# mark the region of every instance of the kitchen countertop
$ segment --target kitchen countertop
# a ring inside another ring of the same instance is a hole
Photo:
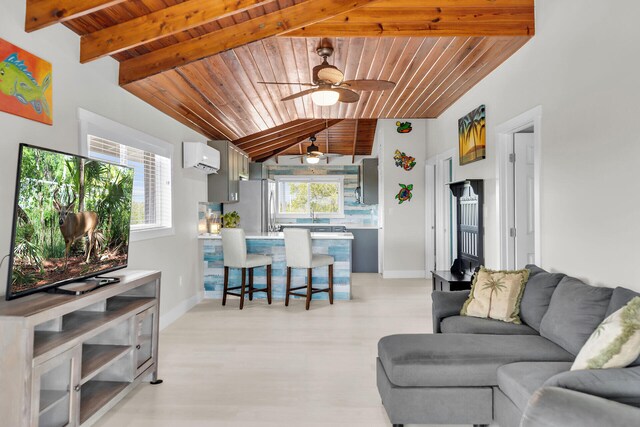
[[[311,232],[311,239],[324,240],[353,240],[353,234],[348,232],[319,232],[317,233]],[[249,239],[263,240],[274,239],[284,239],[284,234],[281,232],[246,232],[246,238]],[[198,240],[220,240],[222,235],[204,234],[198,236]]]
[[[286,223],[284,224],[278,224],[278,226],[285,227],[325,227],[329,226],[336,227],[344,226],[347,229],[378,229],[382,227],[375,225],[349,224],[320,223]]]

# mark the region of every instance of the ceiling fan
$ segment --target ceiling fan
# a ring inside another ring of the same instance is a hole
[[[313,68],[313,83],[265,82],[257,82],[261,84],[292,85],[297,84],[304,86],[311,86],[312,88],[293,94],[282,99],[282,101],[292,100],[307,95],[311,95],[313,102],[320,106],[331,106],[338,102],[352,103],[356,102],[360,99],[360,95],[354,91],[358,90],[371,91],[379,91],[391,89],[395,87],[395,83],[390,81],[378,80],[344,80],[344,73],[336,67],[328,63],[327,58],[333,54],[333,47],[321,47],[317,49],[317,53],[323,60],[322,64],[318,65]]]
[[[315,143],[317,139],[315,135],[314,135],[309,138],[311,143],[306,150],[306,154],[298,155],[294,156],[290,156],[291,159],[300,158],[305,158],[306,162],[310,164],[317,164],[321,159],[325,159],[331,157],[339,157],[343,154],[335,154],[323,153]]]

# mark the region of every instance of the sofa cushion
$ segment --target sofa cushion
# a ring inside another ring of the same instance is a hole
[[[498,368],[497,373],[498,385],[503,393],[508,396],[515,405],[523,412],[531,395],[539,388],[550,378],[559,373],[570,370],[571,362],[521,362],[504,365]]]
[[[595,329],[604,319],[613,290],[610,288],[590,286],[575,278],[567,276],[562,279],[554,292],[548,309],[542,320],[539,333],[576,356],[580,350]]]
[[[539,332],[542,319],[547,310],[553,294],[557,286],[565,274],[559,273],[550,273],[535,265],[527,265],[526,267],[530,272],[529,279],[525,287],[520,309],[520,317],[523,322]]]
[[[609,316],[623,307],[632,299],[636,297],[640,296],[640,293],[635,292],[629,289],[621,287],[617,287],[613,290],[609,305],[607,309],[605,317]]]
[[[443,333],[482,334],[511,335],[539,335],[536,331],[527,325],[504,322],[491,319],[487,319],[465,316],[452,316],[446,318],[441,321],[440,328]]]
[[[640,407],[640,366],[634,367],[571,371],[560,373],[550,378],[545,382],[544,386],[558,387],[565,388],[617,401],[618,402]]]
[[[389,379],[394,385],[406,387],[417,386],[447,387],[468,386],[497,386],[497,368],[505,364],[521,361],[573,361],[573,356],[549,340],[537,335],[491,335],[469,334],[403,334],[383,337],[378,344],[378,355]]]
[[[637,426],[640,418],[640,410],[630,406],[571,390],[553,387],[545,387],[535,392],[523,416],[520,427],[554,427],[558,426],[567,427],[624,427]]]

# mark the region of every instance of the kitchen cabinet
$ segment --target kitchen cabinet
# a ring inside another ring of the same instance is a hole
[[[360,167],[360,179],[361,203],[367,205],[373,205],[378,204],[378,158],[364,158]]]
[[[269,179],[267,166],[263,163],[253,162],[249,164],[249,180],[256,180]]]
[[[216,203],[231,203],[239,201],[239,181],[248,179],[249,175],[249,159],[248,155],[227,141],[209,141],[208,145],[220,151],[220,168],[217,174],[210,174],[208,177],[208,201]]]
[[[378,229],[346,229],[353,234],[354,238],[352,246],[352,272],[357,273],[378,273]]]

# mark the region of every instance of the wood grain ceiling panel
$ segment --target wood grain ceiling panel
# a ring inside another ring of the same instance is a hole
[[[320,107],[314,104],[309,96],[283,102],[281,98],[306,88],[297,83],[311,82],[312,68],[322,61],[313,51],[323,41],[318,38],[271,38],[245,45],[143,80],[149,84],[142,86],[156,90],[147,96],[139,84],[132,92],[146,100],[155,98],[156,105],[160,100],[167,105],[184,105],[191,113],[191,120],[200,122],[199,129],[207,123],[216,131],[205,134],[213,138],[237,139],[300,119],[320,120],[325,119],[435,118],[462,94],[461,87],[467,90],[522,46],[529,37],[495,37],[387,38],[337,38],[324,40],[334,45],[335,53],[329,61],[345,72],[346,79],[362,78],[381,79],[397,82],[393,90],[381,92],[361,92],[361,101],[351,104],[339,103],[331,107]],[[274,81],[291,84],[277,85],[261,85],[257,81]]]
[[[315,143],[323,153],[340,154],[349,157],[353,155],[371,155],[372,153],[375,131],[377,123],[377,119],[367,119],[353,120],[343,120],[336,124],[315,134],[317,139]],[[304,153],[311,142],[307,139],[279,153],[280,156],[299,155],[300,149]],[[355,153],[353,152],[354,144],[354,135],[356,136]]]

